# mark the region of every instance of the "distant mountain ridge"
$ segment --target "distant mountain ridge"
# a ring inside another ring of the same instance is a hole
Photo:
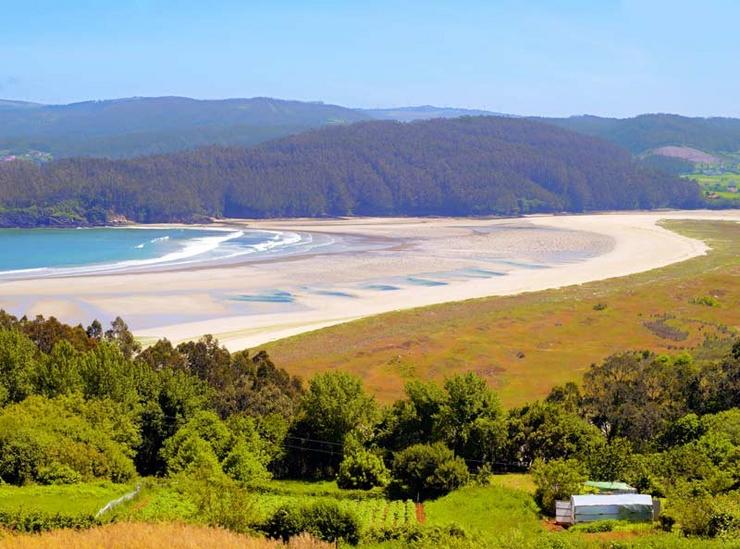
[[[437,107],[429,105],[415,106],[391,108],[357,109],[373,118],[381,120],[394,120],[402,122],[407,122],[419,120],[426,120],[436,118],[453,118],[465,116],[511,116],[506,114],[482,110],[448,107]]]
[[[81,102],[64,105],[51,105],[15,100],[0,100],[0,152],[19,154],[35,151],[50,153],[54,158],[87,157],[124,158],[181,151],[206,146],[251,146],[271,140],[334,124],[347,124],[370,120],[395,120],[400,122],[469,116],[513,117],[517,116],[484,110],[425,105],[390,108],[358,109],[316,102],[294,101],[260,97],[244,99],[201,100],[175,96],[162,97],[141,97]],[[661,147],[689,147],[710,155],[740,152],[740,118],[693,118],[670,114],[646,114],[631,118],[619,119],[585,115],[566,118],[529,118],[610,141],[625,148],[637,156],[650,154]]]
[[[719,117],[707,118],[688,117],[672,114],[644,114],[633,118],[617,119],[586,115],[566,118],[532,118],[581,133],[605,139],[623,147],[636,155],[644,154],[664,146],[689,147],[710,154],[733,153],[740,152],[740,119]]]
[[[191,151],[125,160],[91,159],[66,159],[42,165],[16,161],[0,163],[0,226],[24,226],[101,224],[121,216],[137,222],[200,221],[210,217],[306,217],[360,215],[515,215],[523,213],[671,207],[689,208],[704,205],[696,183],[640,168],[627,152],[607,142],[539,122],[519,118],[465,117],[412,122],[374,121],[330,126],[248,148],[205,148]]]
[[[37,150],[50,153],[56,157],[90,156],[118,158],[165,153],[211,145],[235,145],[248,146],[325,125],[350,123],[370,119],[367,115],[352,109],[316,102],[289,101],[260,97],[247,99],[199,100],[182,97],[152,97],[80,102],[66,105],[45,105],[12,101],[0,101],[0,150],[20,151]]]

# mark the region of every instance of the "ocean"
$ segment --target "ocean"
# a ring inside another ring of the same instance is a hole
[[[0,278],[27,278],[145,270],[236,259],[247,256],[254,257],[284,253],[311,245],[312,237],[294,232],[197,228],[136,228],[29,229],[0,229]]]

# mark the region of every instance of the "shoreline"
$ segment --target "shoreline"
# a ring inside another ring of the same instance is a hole
[[[661,219],[711,219],[740,221],[740,210],[695,211],[621,212],[581,215],[542,215],[519,218],[369,218],[262,220],[228,220],[228,228],[304,232],[380,240],[384,245],[372,250],[321,251],[229,264],[210,265],[194,264],[175,269],[0,282],[0,308],[30,314],[56,315],[61,320],[89,323],[93,318],[119,315],[129,322],[137,336],[147,341],[164,336],[175,343],[211,333],[231,350],[254,347],[278,339],[390,311],[497,295],[507,295],[584,283],[654,269],[706,253],[706,244],[677,234],[657,225]],[[379,290],[380,286],[393,287],[391,291]]]

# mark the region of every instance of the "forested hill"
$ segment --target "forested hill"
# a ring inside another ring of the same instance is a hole
[[[142,155],[167,153],[209,145],[230,145],[247,146],[329,124],[354,122],[369,119],[369,115],[348,108],[316,102],[289,101],[267,98],[200,100],[182,97],[144,97],[99,101],[89,101],[65,105],[52,105],[0,100],[0,152],[23,153],[30,151],[49,153],[56,158],[80,156],[122,158]]]
[[[697,186],[692,182],[640,169],[628,152],[604,141],[533,121],[492,117],[472,117],[403,123],[380,121],[321,129],[251,148],[206,148],[188,152],[126,160],[68,159],[41,165],[15,161],[0,166],[0,225],[11,226],[100,223],[115,215],[141,222],[194,221],[206,216],[253,217],[367,215],[473,215],[698,206],[703,203]]]
[[[605,139],[621,146],[636,154],[640,154],[662,146],[687,146],[711,153],[734,152],[740,151],[740,119],[728,118],[694,118],[668,114],[645,114],[633,118],[621,119],[590,116],[577,116],[566,118],[556,118],[540,119],[564,128]]]

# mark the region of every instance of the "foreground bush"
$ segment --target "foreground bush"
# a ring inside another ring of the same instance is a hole
[[[337,478],[337,483],[340,488],[347,489],[357,489],[368,490],[374,487],[385,486],[389,481],[389,473],[382,460],[379,456],[369,451],[362,448],[357,448],[345,456],[339,467],[339,472]]]
[[[677,523],[683,534],[691,536],[716,537],[738,539],[740,535],[740,492],[736,491],[725,495],[713,496],[677,498],[672,501],[662,521],[665,525],[672,526]]]
[[[0,511],[0,526],[13,532],[36,533],[59,529],[76,529],[89,528],[100,524],[100,522],[94,515],[85,513],[77,514],[50,513],[42,511],[27,511],[23,509],[19,509],[16,511]]]
[[[392,472],[392,482],[389,488],[391,494],[395,497],[408,497],[417,501],[442,496],[468,483],[470,478],[465,462],[460,458],[456,457],[452,451],[443,444],[437,443],[431,445],[417,444],[395,454]]]
[[[133,453],[131,445],[136,442],[135,436],[126,442],[127,427],[118,429],[116,425],[116,405],[109,401],[84,401],[79,395],[49,399],[39,396],[32,396],[19,403],[7,406],[0,411],[0,480],[18,485],[30,482],[49,484],[73,483],[80,480],[105,479],[120,483],[129,481],[136,473],[131,457]]]
[[[546,463],[541,460],[535,461],[531,470],[536,487],[535,500],[544,513],[551,515],[555,513],[555,501],[569,499],[571,495],[579,493],[583,488],[583,483],[587,480],[587,476],[584,472],[580,463],[576,460],[554,460]]]
[[[343,541],[352,545],[359,543],[360,535],[360,525],[357,517],[351,512],[340,507],[336,502],[320,502],[315,504],[306,506],[288,505],[278,508],[264,524],[261,529],[271,538],[287,541],[294,537],[304,533],[310,534],[321,540],[332,542]]]

